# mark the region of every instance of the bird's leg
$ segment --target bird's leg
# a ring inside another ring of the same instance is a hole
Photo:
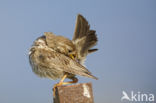
[[[61,84],[64,85],[71,84],[79,82],[77,81],[79,80],[75,77],[70,79],[72,79],[72,81],[64,82]]]
[[[53,94],[54,98],[55,96],[56,87],[59,86],[63,85],[63,81],[64,81],[68,74],[66,72],[62,78],[59,83],[55,84],[53,88]]]
[[[67,76],[67,74],[65,74],[58,84],[55,84],[53,88],[53,95],[55,98],[56,87],[58,86],[70,84],[77,83],[78,81],[79,80],[75,77],[71,78],[73,80],[68,82],[63,82],[64,80]]]
[[[63,82],[67,76],[67,74],[65,74],[62,78],[59,83],[54,85],[54,87],[60,86],[63,85]]]

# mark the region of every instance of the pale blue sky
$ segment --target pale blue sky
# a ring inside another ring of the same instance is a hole
[[[98,80],[94,80],[87,78],[79,77],[79,83],[89,82],[93,82],[93,87],[95,103],[121,103],[120,99],[122,95],[122,89],[128,92],[132,91],[146,93],[153,93],[156,95],[156,23],[156,0],[93,0],[76,0],[78,1],[70,0],[59,1],[49,0],[0,0],[0,45],[1,49],[0,54],[1,61],[0,63],[1,67],[0,78],[0,103],[52,103],[52,87],[54,83],[59,82],[46,79],[38,78],[32,71],[28,59],[28,51],[34,40],[45,32],[52,32],[59,35],[62,35],[71,39],[73,35],[76,17],[77,14],[80,13],[87,18],[91,26],[91,28],[96,30],[99,41],[97,47],[99,51],[88,56],[86,63],[87,68],[96,76],[100,79]]]

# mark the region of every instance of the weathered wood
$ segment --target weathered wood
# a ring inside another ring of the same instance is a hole
[[[93,96],[92,88],[92,84],[90,83],[80,83],[82,84],[70,85],[66,86],[62,86],[56,87],[55,97],[53,98],[54,102],[55,103],[94,103]]]

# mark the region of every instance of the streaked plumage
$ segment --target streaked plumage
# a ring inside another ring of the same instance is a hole
[[[94,30],[89,30],[89,26],[87,21],[80,15],[78,15],[77,20],[76,28],[75,31],[74,36],[72,41],[62,36],[58,36],[50,32],[45,32],[44,35],[35,40],[29,53],[29,60],[32,67],[33,72],[39,76],[42,77],[44,77],[52,79],[58,79],[62,78],[65,74],[69,74],[67,76],[67,78],[71,79],[75,78],[75,75],[78,75],[96,79],[98,79],[92,75],[81,63],[86,57],[89,52],[93,51],[93,52],[97,50],[98,49],[89,49],[92,47],[96,44],[97,40]],[[74,56],[74,58],[71,58],[70,55]]]

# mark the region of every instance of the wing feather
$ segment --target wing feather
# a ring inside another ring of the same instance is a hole
[[[70,73],[76,75],[85,76],[90,78],[97,79],[97,78],[92,75],[86,68],[78,63],[72,59],[60,53],[53,51],[51,51],[39,48],[36,52],[36,57],[40,58],[38,57],[42,58],[40,60],[39,58],[37,62],[43,66],[48,68],[52,70],[53,70],[53,68],[57,69],[58,71]]]

